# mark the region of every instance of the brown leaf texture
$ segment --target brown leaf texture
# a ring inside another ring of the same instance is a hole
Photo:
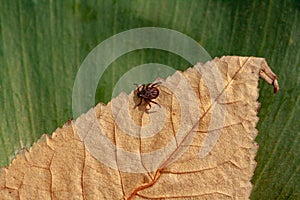
[[[99,104],[74,121],[66,123],[63,127],[56,130],[50,138],[46,134],[28,150],[23,151],[17,155],[8,168],[2,168],[0,175],[0,199],[248,199],[252,189],[251,178],[256,166],[255,157],[258,146],[254,140],[258,132],[255,127],[258,121],[257,112],[259,108],[258,97],[258,81],[260,76],[268,83],[273,85],[276,93],[279,88],[276,75],[271,71],[264,58],[229,56],[224,56],[203,64],[199,63],[183,72],[176,72],[159,86],[160,94],[156,100],[162,107],[153,104],[150,110],[146,111],[146,104],[135,107],[139,100],[133,91],[129,96],[123,93],[106,105]]]

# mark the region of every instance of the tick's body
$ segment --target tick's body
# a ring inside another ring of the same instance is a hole
[[[160,106],[159,104],[153,101],[152,100],[157,98],[159,95],[159,89],[157,87],[160,82],[156,83],[148,83],[147,85],[143,84],[139,86],[137,84],[137,97],[141,99],[140,100],[139,104],[137,104],[137,106],[141,105],[142,101],[144,100],[150,107],[151,109],[151,104],[149,103],[153,103],[156,104]]]

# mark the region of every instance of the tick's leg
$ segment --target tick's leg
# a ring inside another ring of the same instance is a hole
[[[134,84],[137,88],[135,89],[139,92],[145,88],[145,84],[137,85],[139,84],[134,83]]]
[[[151,102],[158,105],[159,107],[161,107],[160,104],[158,104],[158,103],[151,100],[149,100],[149,102],[148,102],[151,108],[150,101]]]
[[[147,86],[144,84],[142,84],[142,90],[140,91],[143,91]]]
[[[145,100],[148,105],[150,106],[149,109],[145,108],[148,110],[152,109],[151,108],[151,105],[149,101],[152,101],[150,100]]]
[[[152,84],[153,83],[149,83],[146,85],[145,86],[143,89],[148,89]]]
[[[143,85],[139,86],[138,91],[140,92],[145,89],[145,84],[141,84]]]
[[[158,82],[151,84],[151,87],[154,87],[162,83],[163,82]]]
[[[140,101],[138,105],[137,103],[137,106],[141,105],[142,101],[142,98],[140,98]]]

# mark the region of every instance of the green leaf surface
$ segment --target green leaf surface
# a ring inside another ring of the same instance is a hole
[[[63,1],[25,0],[23,1],[5,1],[0,4],[0,157],[0,166],[7,166],[18,151],[25,147],[29,148],[43,133],[51,134],[57,127],[61,127],[72,115],[72,90],[77,71],[80,65],[89,52],[101,42],[117,33],[139,27],[164,27],[184,33],[198,42],[214,57],[225,55],[253,56],[266,58],[273,71],[278,75],[281,89],[277,95],[272,93],[272,88],[264,82],[260,82],[260,96],[261,108],[259,114],[260,120],[258,126],[259,134],[256,140],[260,146],[257,157],[257,167],[252,181],[255,186],[250,199],[300,199],[300,105],[299,101],[300,87],[300,4],[297,0],[282,1],[278,0],[268,1],[200,1],[196,0],[178,1],[173,0],[133,1],[75,1]],[[110,101],[114,86],[122,75],[135,66],[150,62],[163,64],[182,70],[190,66],[187,61],[174,54],[159,50],[145,49],[131,52],[117,59],[104,73],[98,85],[95,102],[106,102]]]

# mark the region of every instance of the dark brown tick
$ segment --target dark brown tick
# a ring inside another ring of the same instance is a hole
[[[149,110],[151,107],[151,103],[157,104],[160,108],[161,107],[158,103],[153,101],[153,99],[156,99],[159,95],[159,88],[158,90],[157,86],[162,83],[160,82],[156,82],[158,83],[149,83],[145,85],[146,84],[139,85],[135,84],[137,87],[136,92],[137,90],[137,97],[140,98],[140,101],[136,106],[142,105],[141,104],[143,100],[150,106]]]

